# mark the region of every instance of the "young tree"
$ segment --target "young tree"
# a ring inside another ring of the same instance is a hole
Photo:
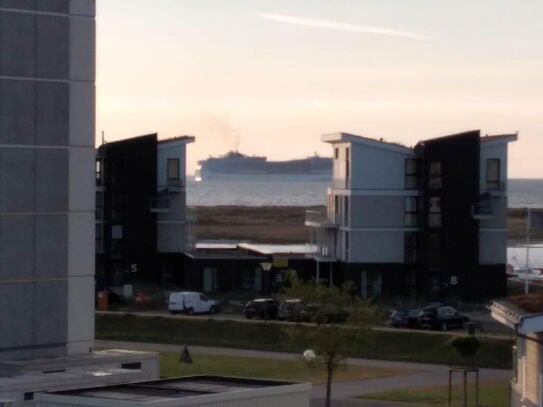
[[[303,319],[314,324],[298,324],[284,328],[285,332],[292,341],[311,349],[315,352],[316,358],[312,363],[317,364],[325,369],[327,377],[326,388],[326,407],[330,407],[332,381],[334,372],[345,358],[352,344],[356,341],[357,345],[370,344],[372,337],[372,329],[376,316],[376,310],[369,302],[356,296],[353,284],[347,283],[340,287],[334,286],[329,286],[312,281],[305,282],[297,278],[295,274],[290,274],[288,281],[288,286],[284,291],[284,298],[299,298],[305,306]],[[314,356],[309,351],[308,355]]]

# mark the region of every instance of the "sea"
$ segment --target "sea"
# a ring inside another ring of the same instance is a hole
[[[187,205],[193,206],[243,205],[248,206],[304,206],[326,205],[326,196],[329,182],[277,181],[207,181],[197,182],[190,177],[187,181]],[[543,208],[543,179],[509,179],[508,184],[508,207],[513,208]]]
[[[187,205],[192,206],[242,205],[247,206],[306,206],[326,205],[326,196],[329,182],[275,181],[258,182],[254,181],[207,181],[197,182],[190,177],[187,182]],[[513,208],[543,208],[543,179],[508,179],[508,207]],[[525,267],[526,261],[526,245],[511,243],[508,248],[508,263],[519,268]],[[529,266],[543,268],[543,244],[532,244],[529,249]]]

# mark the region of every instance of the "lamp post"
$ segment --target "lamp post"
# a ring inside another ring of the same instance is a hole
[[[271,269],[273,264],[270,262],[264,262],[260,263],[260,267],[261,266],[263,271],[264,271],[263,275],[264,285],[264,290],[263,290],[265,295],[269,295],[270,291],[269,283],[269,272]]]

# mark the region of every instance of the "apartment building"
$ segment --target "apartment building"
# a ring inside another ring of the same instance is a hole
[[[305,224],[312,227],[313,242],[318,248],[315,256],[319,276],[335,282],[354,281],[363,297],[382,295],[436,298],[455,297],[470,299],[505,295],[507,188],[507,144],[517,139],[517,135],[480,136],[479,130],[422,141],[412,148],[399,144],[343,133],[324,135],[321,140],[331,144],[334,152],[333,180],[328,192],[327,214],[308,213]]]
[[[93,182],[94,148],[94,43],[95,39],[94,2],[86,0],[64,1],[33,1],[1,0],[0,5],[0,303],[0,361],[57,356],[90,351],[94,342],[94,289],[93,224],[94,205]]]
[[[194,141],[194,137],[185,136],[162,140],[157,140],[157,133],[104,144],[98,150],[96,158],[96,241],[97,281],[100,286],[119,286],[134,276],[145,279],[156,280],[168,275],[172,277],[183,268],[183,254],[187,246],[186,189],[186,145]]]
[[[158,378],[158,355],[150,353],[123,351],[94,351],[94,174],[95,152],[94,144],[95,68],[95,0],[0,0],[0,333],[0,404],[14,407],[35,406],[34,394],[41,391],[67,390],[83,386],[95,386]]]

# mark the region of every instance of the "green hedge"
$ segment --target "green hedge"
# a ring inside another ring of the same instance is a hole
[[[96,339],[172,344],[181,344],[289,352],[300,352],[306,348],[302,344],[294,344],[288,341],[282,330],[282,324],[247,323],[227,320],[177,319],[157,317],[143,317],[122,314],[118,315],[96,315]],[[351,352],[346,356],[376,359],[445,364],[462,362],[460,358],[448,343],[450,336],[436,333],[423,333],[397,330],[399,331],[376,331],[372,346],[362,347],[353,341]],[[511,368],[511,342],[504,340],[481,339],[481,345],[475,357],[478,364],[483,367],[504,368]]]

